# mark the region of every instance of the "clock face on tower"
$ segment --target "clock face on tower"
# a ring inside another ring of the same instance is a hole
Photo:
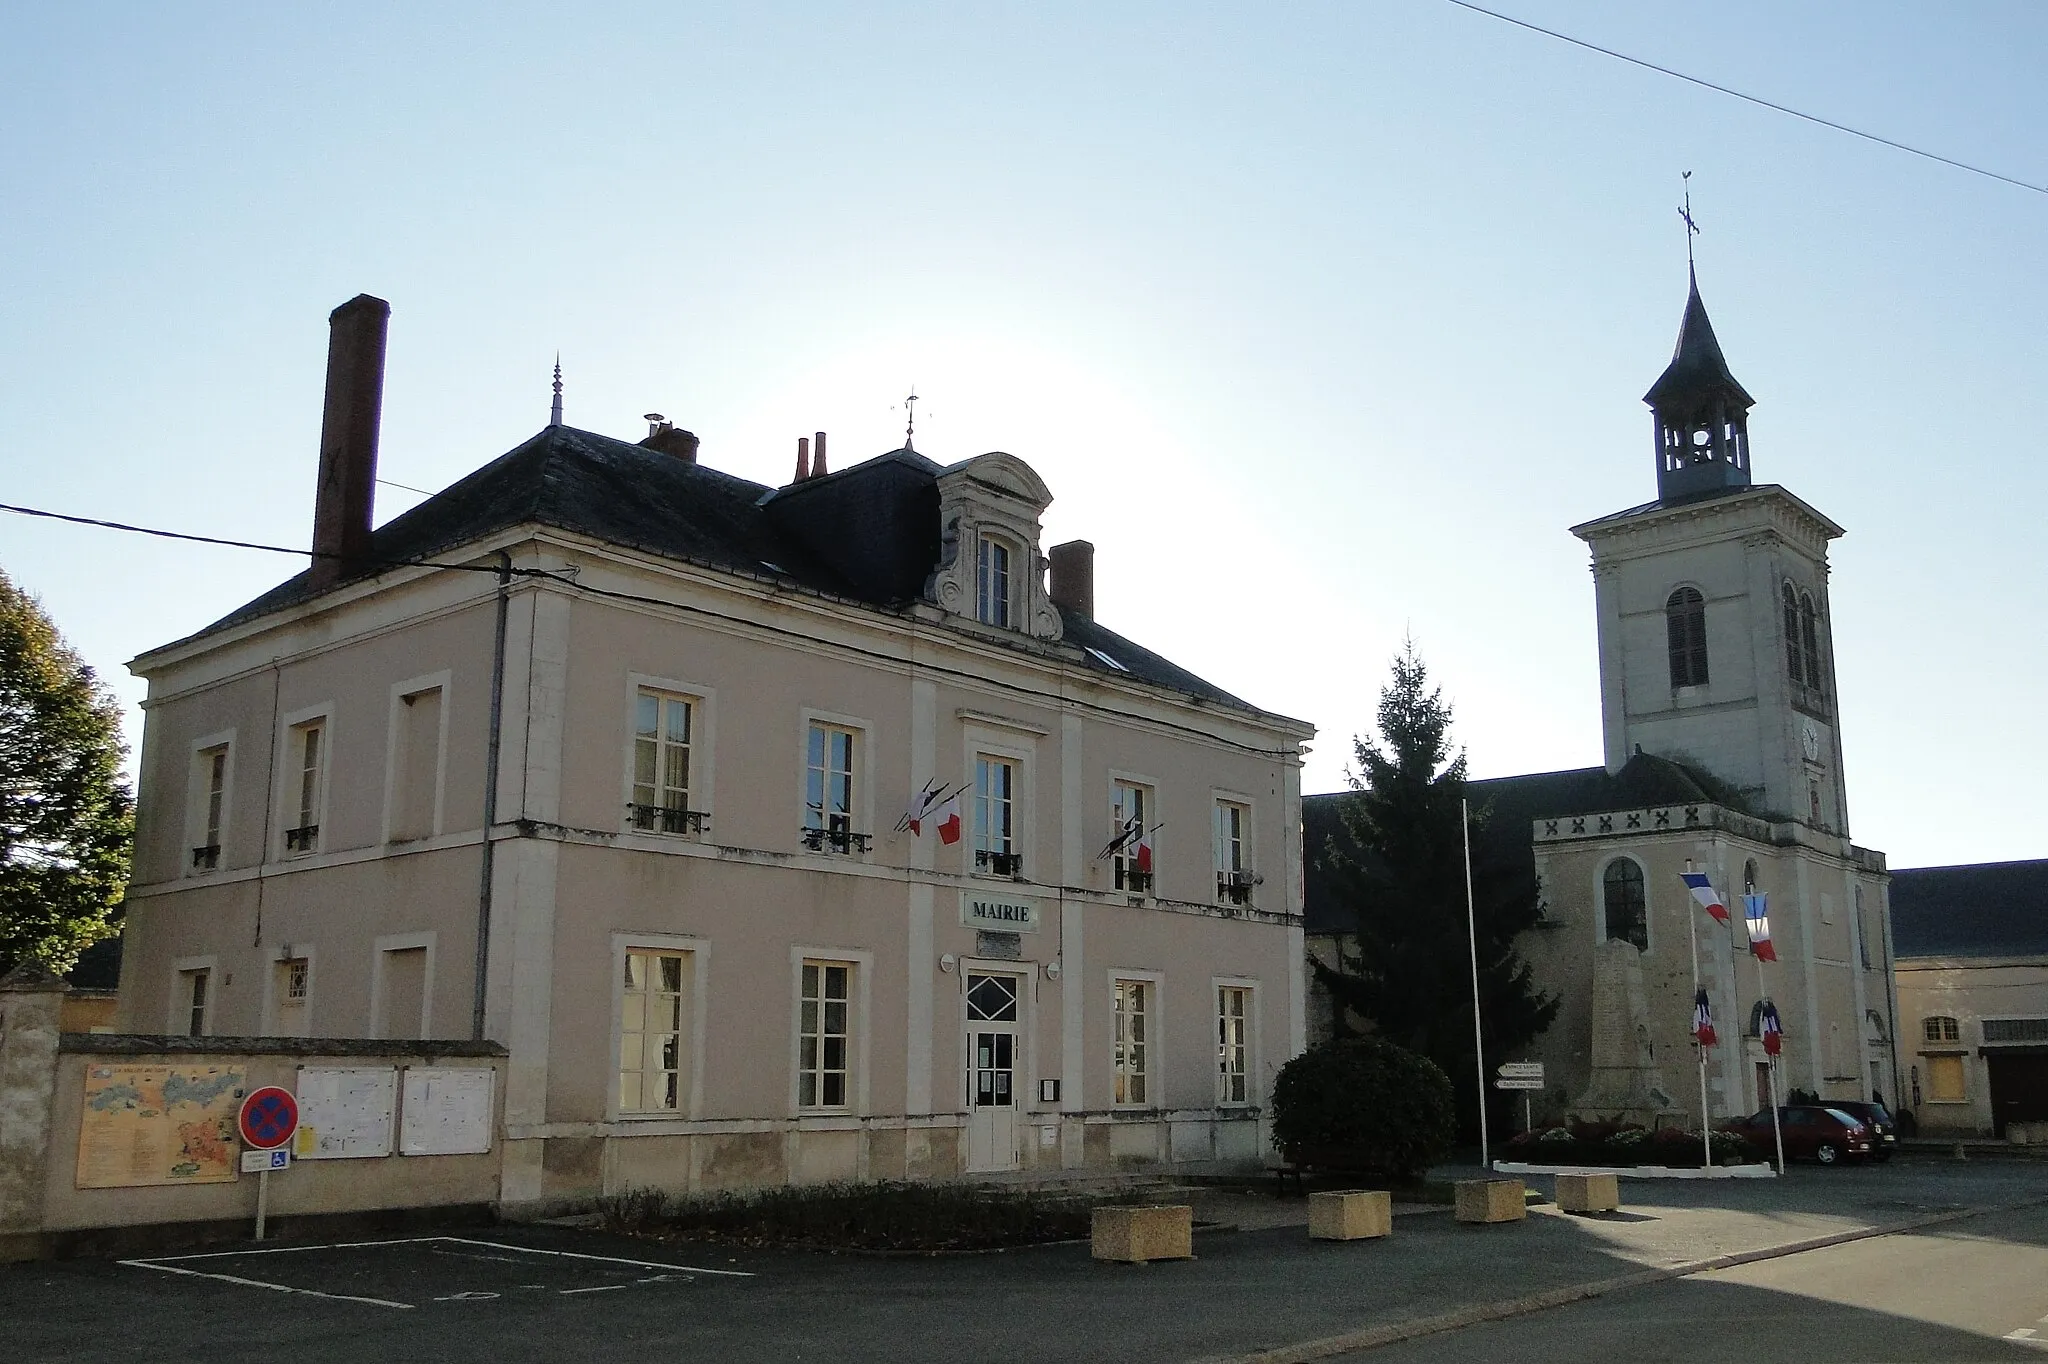
[[[1804,755],[1808,762],[1817,764],[1820,760],[1821,750],[1821,736],[1817,727],[1810,718],[1802,722],[1801,735],[1801,743]]]

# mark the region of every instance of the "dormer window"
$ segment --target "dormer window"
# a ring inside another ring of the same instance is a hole
[[[1007,542],[995,536],[983,535],[978,538],[977,557],[977,619],[984,623],[1007,628],[1012,625],[1012,550]]]

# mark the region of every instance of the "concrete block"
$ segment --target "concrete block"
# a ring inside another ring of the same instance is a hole
[[[1093,1259],[1126,1263],[1142,1263],[1156,1259],[1192,1259],[1192,1207],[1184,1205],[1168,1206],[1115,1206],[1095,1208],[1090,1225]]]
[[[1324,1240],[1374,1239],[1388,1236],[1392,1229],[1391,1194],[1385,1191],[1354,1190],[1312,1193],[1309,1198],[1309,1235],[1311,1239]]]
[[[1619,1208],[1618,1177],[1615,1173],[1591,1173],[1587,1174],[1560,1174],[1556,1176],[1556,1196],[1560,1210],[1570,1213],[1588,1213],[1614,1211]]]
[[[1457,1221],[1478,1224],[1496,1223],[1523,1220],[1526,1214],[1526,1200],[1523,1182],[1517,1179],[1458,1181],[1455,1186],[1455,1216]]]

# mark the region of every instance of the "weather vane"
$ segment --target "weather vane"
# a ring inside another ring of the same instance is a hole
[[[1682,173],[1682,179],[1685,184],[1684,204],[1678,210],[1687,228],[1688,269],[1693,267],[1694,263],[1692,238],[1701,232],[1690,211],[1689,182],[1692,172],[1688,170]]]

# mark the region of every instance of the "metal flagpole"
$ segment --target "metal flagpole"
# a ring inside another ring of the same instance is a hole
[[[1702,1117],[1703,1169],[1711,1170],[1713,1166],[1710,1135],[1711,1121],[1708,1105],[1707,1064],[1707,1047],[1702,1041],[1698,1047],[1699,1057],[1698,1064]],[[1692,976],[1695,1001],[1701,996],[1697,941],[1696,917],[1692,905],[1687,905],[1687,917],[1691,947]]]
[[[1461,798],[1461,815],[1463,820],[1464,860],[1468,915],[1468,931],[1470,944],[1474,1011],[1476,1080],[1479,1094],[1479,1123],[1481,1143],[1482,1167],[1490,1173],[1491,1167],[1488,1141],[1486,1104],[1488,1092],[1484,1066],[1479,985],[1479,970],[1470,847],[1469,800]]]
[[[1776,1083],[1777,1055],[1767,1052],[1767,1079],[1776,1148],[1778,1174],[1785,1175],[1785,1160],[1782,1135],[1782,1127],[1779,1109],[1778,1088]],[[1766,1000],[1761,958],[1753,955],[1757,973],[1760,1002]]]

